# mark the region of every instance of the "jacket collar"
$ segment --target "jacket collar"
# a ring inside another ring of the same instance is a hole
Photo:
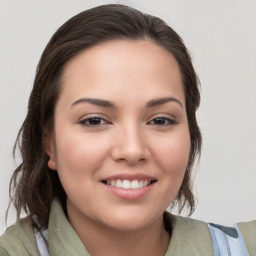
[[[191,219],[173,215],[168,212],[165,216],[166,225],[172,226],[172,234],[166,254],[166,256],[170,256],[174,255],[177,256],[196,255],[213,256],[213,249],[210,235],[207,224],[203,222]],[[50,255],[72,256],[81,255],[90,256],[87,250],[67,219],[60,203],[55,199],[52,204],[49,221],[48,230],[49,251]]]

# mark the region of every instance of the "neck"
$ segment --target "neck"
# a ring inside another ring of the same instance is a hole
[[[163,216],[157,219],[154,223],[147,227],[134,231],[122,231],[114,229],[110,227],[104,226],[94,222],[88,221],[83,216],[83,220],[77,216],[74,218],[70,218],[70,222],[74,229],[77,233],[81,240],[84,244],[89,253],[94,256],[102,256],[100,255],[109,256],[127,256],[143,255],[152,256],[164,256],[169,244],[170,237],[166,230],[165,231]]]

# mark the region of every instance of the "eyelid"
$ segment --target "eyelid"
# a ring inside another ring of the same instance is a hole
[[[169,121],[169,123],[168,124],[164,124],[160,125],[159,123],[159,125],[155,124],[151,124],[151,125],[160,126],[169,126],[178,124],[178,123],[175,117],[174,117],[169,114],[164,114],[165,113],[161,114],[157,114],[156,116],[156,114],[150,117],[150,121],[146,123],[150,125],[150,123],[158,118],[162,118]]]
[[[77,122],[83,126],[90,127],[96,127],[94,128],[103,126],[111,123],[108,119],[107,117],[102,117],[102,114],[99,114],[96,113],[92,114],[87,114],[81,117],[79,121]],[[102,120],[105,122],[102,124],[94,125],[86,124],[87,121],[91,119],[93,119],[93,118]]]

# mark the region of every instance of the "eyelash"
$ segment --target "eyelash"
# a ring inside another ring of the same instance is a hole
[[[167,126],[176,125],[177,123],[178,122],[174,119],[169,118],[165,117],[160,117],[162,116],[158,117],[157,117],[153,119],[149,122],[148,123],[149,125],[162,126]],[[163,123],[159,124],[151,123],[154,121],[158,121],[156,120],[160,121],[164,121],[165,122]],[[168,122],[166,123],[165,123],[166,120]]]
[[[99,127],[110,123],[108,122],[103,118],[95,116],[96,117],[90,117],[83,120],[79,122],[82,125],[88,127]],[[176,123],[178,122],[174,119],[172,119],[165,117],[161,117],[161,116],[153,119],[149,122],[147,123],[148,125],[161,126],[170,126],[178,124]],[[88,122],[97,122],[95,125],[95,123],[93,124],[91,123],[91,124]],[[160,123],[151,123],[155,121],[155,122],[159,122],[160,120]]]
[[[108,123],[106,120],[100,117],[94,116],[96,117],[90,117],[83,120],[79,122],[81,125],[89,127],[99,127]],[[96,121],[100,121],[100,124],[90,124],[87,122],[94,121],[92,120]],[[103,120],[104,124],[101,123]]]

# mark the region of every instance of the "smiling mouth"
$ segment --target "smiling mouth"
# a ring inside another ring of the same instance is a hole
[[[150,180],[146,179],[142,180],[138,180],[116,179],[112,179],[110,180],[104,180],[102,181],[103,183],[108,185],[111,186],[118,188],[127,189],[138,189],[146,187],[157,181],[155,180]]]

